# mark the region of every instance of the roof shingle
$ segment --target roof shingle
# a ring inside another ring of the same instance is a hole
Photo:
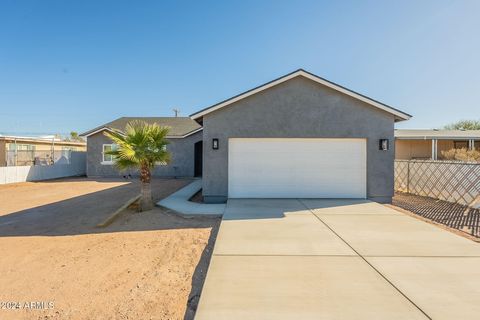
[[[131,121],[136,120],[140,120],[150,124],[152,123],[156,123],[161,126],[170,127],[169,136],[180,137],[192,132],[196,130],[201,128],[201,125],[196,122],[189,117],[122,117],[115,120],[105,124],[83,133],[80,135],[84,136],[88,135],[103,128],[107,128],[117,130],[124,132],[127,124]]]

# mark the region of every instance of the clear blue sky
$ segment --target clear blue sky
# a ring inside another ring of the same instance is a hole
[[[397,125],[404,128],[424,128],[437,127],[462,118],[480,119],[480,1],[254,1],[63,1],[32,1],[0,0],[0,133],[28,134],[81,132],[121,116],[172,116],[172,107],[178,107],[186,115],[298,68],[302,68],[414,115],[414,119]]]

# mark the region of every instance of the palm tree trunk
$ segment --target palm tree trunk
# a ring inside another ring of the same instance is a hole
[[[151,188],[151,174],[150,169],[147,165],[142,165],[140,172],[141,188],[140,211],[144,211],[151,210],[153,207],[153,202]]]

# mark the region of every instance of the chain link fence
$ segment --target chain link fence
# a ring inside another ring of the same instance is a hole
[[[65,177],[86,175],[86,151],[69,151],[68,155],[69,155],[68,163],[59,155],[65,152],[61,151],[55,159],[59,159],[53,165],[35,165],[13,166],[6,166],[0,167],[0,185],[3,184],[31,181],[37,181]]]
[[[480,200],[480,163],[470,163],[454,161],[411,160],[395,160],[395,191],[403,192],[442,200],[469,206]]]
[[[43,165],[64,164],[69,164],[71,160],[72,150],[54,150],[56,151],[48,150],[7,150],[6,153],[6,166],[22,166]]]

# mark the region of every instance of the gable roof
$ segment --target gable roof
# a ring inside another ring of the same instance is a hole
[[[480,139],[480,130],[449,130],[427,129],[396,129],[394,134],[396,139],[460,139]]]
[[[373,99],[332,82],[306,71],[302,69],[298,69],[298,70],[259,86],[244,92],[240,94],[199,111],[190,115],[192,119],[196,120],[201,118],[205,115],[212,112],[255,94],[287,81],[296,77],[301,76],[326,86],[333,89],[364,102],[372,106],[395,115],[395,121],[407,120],[411,118],[411,115]]]
[[[195,121],[188,117],[122,117],[115,120],[90,130],[81,134],[81,136],[90,136],[104,130],[120,132],[124,132],[128,122],[135,120],[139,120],[144,121],[150,124],[152,123],[156,123],[161,126],[171,127],[167,138],[184,138],[203,129],[196,121]]]

